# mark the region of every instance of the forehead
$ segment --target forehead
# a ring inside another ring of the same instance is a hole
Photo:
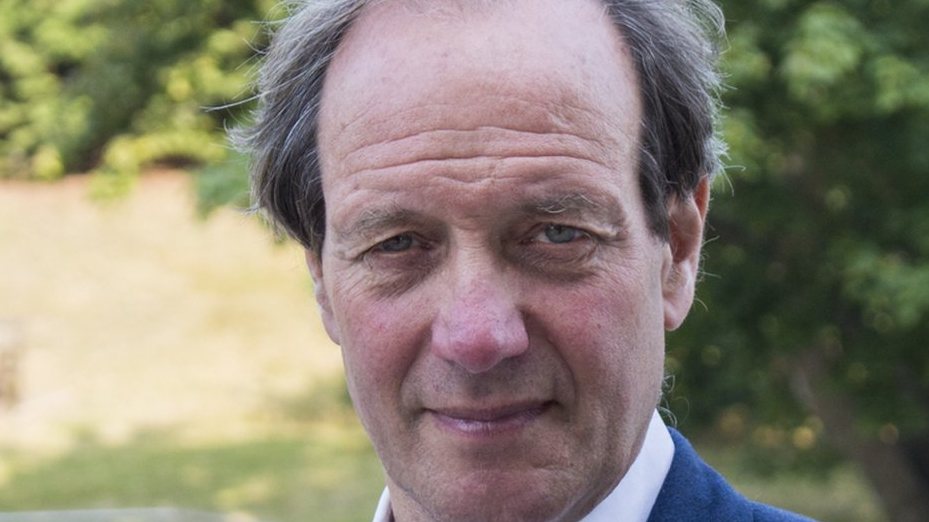
[[[597,0],[511,0],[500,2],[466,2],[442,0],[430,2],[378,1],[364,10],[341,42],[327,73],[320,114],[319,139],[324,173],[345,168],[345,159],[369,146],[439,129],[466,130],[497,127],[530,132],[566,132],[598,137],[603,146],[623,155],[636,144],[640,111],[635,73],[621,37]]]

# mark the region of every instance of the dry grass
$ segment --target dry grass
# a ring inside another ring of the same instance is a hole
[[[73,177],[56,184],[0,183],[0,318],[22,325],[25,348],[21,374],[22,402],[11,411],[0,413],[0,444],[25,450],[67,447],[78,430],[116,443],[143,429],[169,429],[192,437],[210,439],[245,436],[263,428],[269,401],[300,395],[319,378],[340,372],[339,349],[330,343],[319,323],[301,250],[292,245],[277,245],[256,219],[225,209],[200,222],[195,217],[191,182],[183,172],[163,171],[145,175],[129,198],[103,204],[89,201],[86,177]]]

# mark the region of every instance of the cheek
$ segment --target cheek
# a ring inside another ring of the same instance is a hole
[[[579,395],[591,397],[613,397],[627,408],[631,402],[643,400],[654,394],[656,399],[662,377],[664,352],[663,316],[660,297],[660,288],[648,285],[647,280],[635,279],[638,283],[629,286],[628,279],[605,281],[568,293],[560,301],[564,305],[551,311],[545,329],[549,338],[572,373]],[[560,302],[550,298],[538,302]]]
[[[565,303],[556,313],[559,321],[571,331],[570,336],[578,338],[601,338],[598,344],[609,343],[615,344],[621,351],[632,350],[646,338],[657,336],[663,338],[663,310],[661,296],[660,278],[653,270],[647,273],[613,274],[609,277],[601,277],[565,292],[558,298],[548,297],[536,302],[551,303]]]
[[[415,360],[423,343],[424,332],[428,330],[416,305],[395,300],[371,298],[345,288],[334,294],[332,301],[334,316],[339,325],[341,344],[349,389],[357,407],[361,409],[373,403],[394,404],[407,371]]]

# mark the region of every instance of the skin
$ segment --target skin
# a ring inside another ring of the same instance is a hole
[[[322,255],[306,254],[326,330],[342,348],[350,395],[383,463],[396,521],[578,521],[612,490],[635,459],[659,397],[664,355],[664,329],[679,326],[691,304],[708,195],[705,182],[689,200],[669,202],[672,236],[667,242],[649,233],[635,172],[641,113],[634,70],[622,40],[594,1],[514,0],[469,11],[433,1],[430,8],[384,3],[368,9],[354,24],[335,55],[324,87],[319,134],[327,225]]]

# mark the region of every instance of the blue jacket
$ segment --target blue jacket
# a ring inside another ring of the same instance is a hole
[[[676,449],[668,474],[647,522],[815,522],[808,518],[748,500],[733,489],[718,473],[703,462],[686,439],[674,429],[669,429]]]

